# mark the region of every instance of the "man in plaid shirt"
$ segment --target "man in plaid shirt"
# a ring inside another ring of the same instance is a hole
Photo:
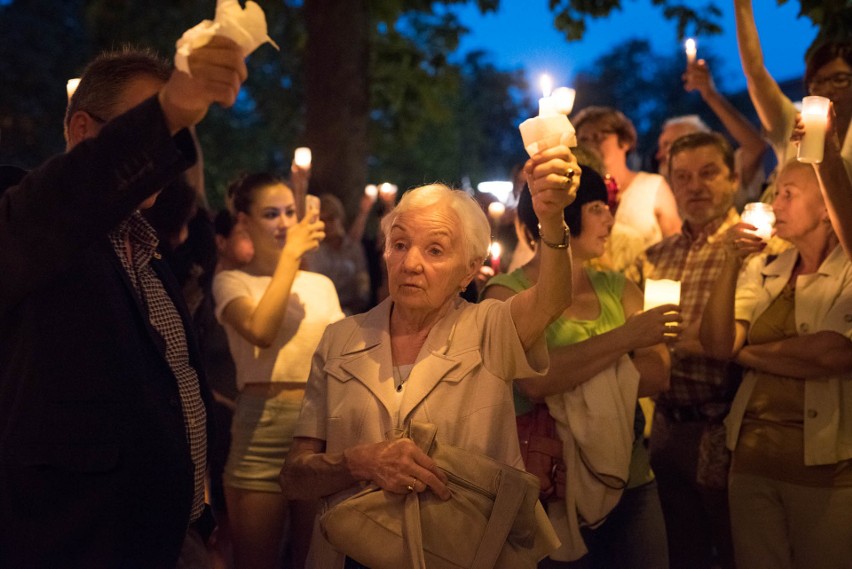
[[[698,339],[700,317],[722,266],[725,254],[722,245],[722,235],[741,219],[732,205],[738,186],[732,149],[725,139],[717,133],[698,132],[679,138],[671,146],[669,157],[669,180],[684,222],[681,234],[671,236],[650,247],[638,261],[631,278],[643,285],[645,279],[673,279],[681,282],[681,309],[683,329],[679,339],[672,349],[671,389],[657,396],[650,449],[667,527],[671,569],[696,569],[733,566],[726,488],[729,454],[725,446],[723,419],[727,414],[740,378],[739,370],[734,364],[711,359],[705,355]]]

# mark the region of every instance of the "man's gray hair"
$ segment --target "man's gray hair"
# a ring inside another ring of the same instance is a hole
[[[696,114],[689,115],[683,115],[670,118],[664,122],[662,129],[665,129],[671,126],[689,125],[695,128],[697,132],[710,132],[711,130],[709,126]]]

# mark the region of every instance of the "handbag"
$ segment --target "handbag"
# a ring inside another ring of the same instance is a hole
[[[437,428],[432,424],[411,422],[408,436],[435,461],[446,474],[452,497],[445,502],[429,491],[404,495],[387,492],[373,485],[331,507],[320,517],[320,528],[327,540],[350,558],[372,569],[534,569],[538,561],[559,546],[559,542],[538,500],[539,482],[535,476],[501,463],[484,455],[438,442],[435,437]]]
[[[522,458],[525,465],[526,471],[537,476],[541,487],[539,499],[544,502],[565,498],[565,488],[567,468],[563,458],[563,450],[564,444],[557,434],[556,421],[551,415],[545,403],[534,403],[531,411],[517,416],[516,420]]]

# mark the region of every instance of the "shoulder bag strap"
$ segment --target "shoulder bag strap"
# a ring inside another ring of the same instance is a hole
[[[419,494],[415,492],[411,492],[405,497],[403,523],[403,538],[404,558],[410,559],[410,569],[426,569],[425,556],[423,550],[421,521],[419,503]]]
[[[526,486],[520,477],[511,475],[504,470],[500,472],[500,479],[494,505],[482,539],[470,569],[493,569],[509,535],[526,494]]]

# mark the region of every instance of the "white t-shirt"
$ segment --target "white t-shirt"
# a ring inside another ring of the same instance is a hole
[[[305,383],[309,375],[312,356],[324,332],[327,325],[344,317],[335,288],[330,279],[317,273],[298,271],[292,285],[282,326],[269,348],[260,348],[249,342],[221,318],[224,308],[232,301],[241,297],[248,297],[255,303],[259,302],[271,281],[271,276],[255,276],[239,270],[221,271],[215,277],[213,283],[213,293],[216,304],[215,311],[216,318],[222,323],[227,334],[229,346],[236,368],[237,385],[240,390],[248,382],[286,382]]]
[[[630,227],[640,234],[646,248],[662,240],[662,232],[657,219],[655,211],[658,193],[662,192],[673,193],[662,175],[640,171],[620,196],[620,200],[615,216],[615,221]]]

